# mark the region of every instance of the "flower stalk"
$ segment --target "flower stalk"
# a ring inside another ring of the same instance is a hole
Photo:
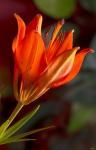
[[[5,132],[6,132],[7,129],[16,117],[20,111],[23,108],[24,105],[22,103],[18,103],[17,105],[11,114],[7,121],[5,122],[7,124],[4,127],[0,135],[0,138],[2,138],[4,135]],[[2,127],[3,125],[1,127]],[[7,123],[6,122],[7,122]]]

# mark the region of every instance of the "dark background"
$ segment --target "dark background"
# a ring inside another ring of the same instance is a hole
[[[34,117],[19,133],[37,128],[43,127],[51,124],[55,124],[56,128],[33,135],[30,137],[38,139],[36,140],[38,141],[17,143],[1,146],[0,150],[6,149],[4,150],[28,150],[26,149],[33,150],[96,150],[96,88],[96,53],[88,55],[85,60],[81,70],[77,77],[68,84],[55,89],[52,89],[39,99],[35,102],[25,107],[16,119],[21,118],[24,113],[26,113],[29,111],[35,106],[40,103],[41,107],[38,113]],[[13,39],[16,34],[17,30],[17,26],[16,21],[13,15],[15,13],[19,14],[23,18],[26,23],[30,22],[33,17],[38,13],[42,14],[44,19],[43,22],[43,32],[49,27],[53,28],[55,23],[62,18],[65,18],[66,23],[63,28],[64,31],[75,28],[74,39],[74,46],[80,45],[81,49],[85,48],[90,47],[96,50],[96,0],[76,0],[74,6],[72,4],[69,0],[69,4],[67,5],[65,10],[69,10],[69,12],[65,11],[60,13],[59,10],[55,11],[53,9],[51,14],[50,7],[56,8],[55,1],[50,1],[46,4],[43,2],[39,9],[38,0],[31,1],[33,0],[0,0],[0,123],[7,119],[10,114],[16,105],[16,101],[13,95],[12,87],[13,67],[14,67],[13,60],[12,48],[11,47]],[[45,5],[48,5],[50,11],[43,9]],[[64,1],[59,1],[65,8]],[[70,6],[71,4],[72,8]]]

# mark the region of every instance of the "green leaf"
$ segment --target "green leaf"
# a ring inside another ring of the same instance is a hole
[[[82,7],[90,11],[95,12],[96,12],[96,0],[79,0],[81,5],[82,5]]]
[[[22,139],[18,139],[11,137],[13,138],[8,138],[7,140],[0,143],[0,145],[12,143],[19,142],[32,141],[37,140],[35,139],[27,139],[29,138]]]
[[[4,140],[13,135],[14,134],[28,122],[36,113],[40,107],[40,105],[37,106],[37,107],[24,117],[13,125],[7,129],[4,135],[4,139],[3,137]]]
[[[25,137],[39,132],[50,129],[55,128],[55,126],[53,124],[52,126],[48,126],[43,128],[32,130],[34,131],[28,131],[30,132],[23,133],[19,135],[11,137],[12,138],[20,139],[25,138]]]
[[[4,133],[6,127],[9,123],[9,120],[5,121],[0,127],[0,139],[1,139]]]
[[[74,109],[72,115],[71,119],[70,120],[69,126],[68,127],[68,131],[71,133],[75,132],[79,130],[85,126],[90,120],[90,119],[95,111],[95,110],[96,109],[85,106],[79,106],[81,105],[77,106],[74,108],[72,109]]]
[[[74,11],[76,2],[76,0],[34,0],[34,2],[39,9],[44,13],[52,17],[59,18],[67,18],[71,16]]]
[[[1,144],[6,144],[10,143],[17,142],[29,141],[32,140],[30,141],[35,140],[37,139],[32,139],[26,138],[26,136],[34,134],[42,131],[54,128],[56,127],[53,125],[52,126],[48,126],[43,128],[38,129],[24,133],[19,135],[10,137],[6,139],[1,139],[0,144],[3,145]]]

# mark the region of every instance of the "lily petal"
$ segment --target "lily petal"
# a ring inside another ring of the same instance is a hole
[[[92,52],[93,52],[93,50],[89,48],[82,50],[76,54],[76,55],[72,69],[70,73],[65,77],[59,79],[59,81],[58,79],[56,83],[55,81],[52,85],[53,89],[55,87],[57,87],[61,85],[65,84],[72,80],[78,73],[82,65],[84,59],[87,53]]]
[[[62,42],[62,40],[63,34],[60,34],[55,40],[51,46],[51,47],[48,46],[46,54],[47,56],[46,55],[47,59],[48,65],[52,59],[55,59],[53,58],[57,56],[56,55],[60,46]]]
[[[32,20],[27,27],[26,32],[31,32],[29,31],[36,30],[41,36],[41,32],[42,20],[42,16],[39,14],[37,14]]]
[[[16,14],[14,14],[15,18],[17,19],[18,27],[18,31],[17,35],[14,39],[13,41],[12,48],[12,49],[14,53],[18,45],[23,39],[25,35],[26,27],[25,23],[24,22],[20,16]]]
[[[50,61],[50,60],[64,52],[65,50],[69,50],[72,49],[73,45],[73,32],[75,31],[71,30],[73,31],[66,32],[65,35],[62,33],[57,37],[53,43],[53,44],[50,45],[52,46],[48,46],[47,53],[47,59],[49,63]]]
[[[79,47],[74,48],[72,49],[73,50],[65,51],[56,58],[51,62],[50,62],[48,71],[47,78],[51,78],[49,79],[51,80],[48,79],[48,83],[50,81],[51,83],[58,79],[62,74],[62,71],[64,73],[63,76],[66,76],[70,71],[73,65],[73,64],[75,57],[76,52],[78,51]]]
[[[73,34],[74,30],[71,31],[67,32],[66,32],[62,42],[58,51],[57,52],[58,55],[65,51],[65,50],[69,50],[72,49],[73,45]]]
[[[19,67],[23,75],[24,76],[28,77],[28,75],[30,79],[31,77],[31,81],[32,79],[37,77],[38,73],[40,73],[43,68],[45,64],[45,57],[43,57],[45,52],[45,48],[44,43],[40,35],[40,34],[37,33],[39,32],[33,31],[28,34],[27,33],[24,39],[21,44],[18,48],[16,52],[16,59]],[[40,64],[42,63],[43,65]]]

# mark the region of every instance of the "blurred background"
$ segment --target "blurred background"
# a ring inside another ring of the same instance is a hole
[[[35,102],[25,107],[22,111],[18,116],[17,119],[20,119],[25,113],[29,112],[32,108],[38,104],[41,104],[41,108],[31,121],[21,130],[18,132],[20,133],[53,124],[57,126],[55,127],[57,128],[35,134],[29,137],[38,139],[32,142],[26,142],[16,143],[0,146],[0,150],[48,150],[96,150],[96,54],[87,55],[81,70],[77,77],[68,84],[58,88],[52,89]],[[44,17],[42,30],[43,34],[50,28],[50,36],[54,28],[55,23],[62,18],[64,18],[66,22],[62,29],[64,31],[75,29],[74,36],[74,46],[80,46],[82,50],[84,48],[90,47],[96,50],[96,0],[40,0],[0,0],[0,124],[7,119],[16,105],[16,101],[13,95],[12,86],[13,66],[12,49],[11,47],[13,39],[17,32],[17,24],[15,19],[13,15],[15,13],[19,14],[24,20],[27,24],[37,13],[41,13]]]

